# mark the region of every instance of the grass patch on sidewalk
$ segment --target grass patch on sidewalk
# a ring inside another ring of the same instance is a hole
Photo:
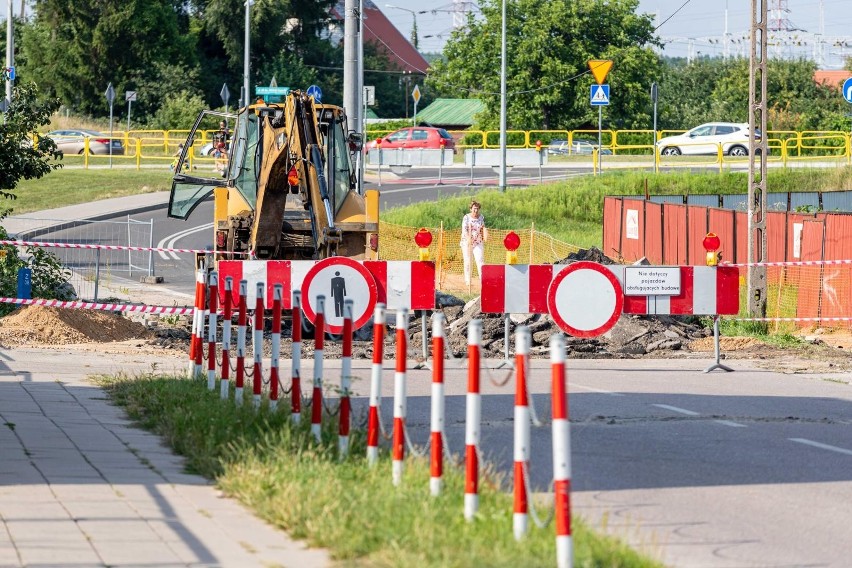
[[[327,548],[342,565],[380,567],[410,566],[444,568],[477,566],[502,567],[555,565],[555,541],[553,525],[543,530],[532,527],[527,539],[517,544],[512,535],[512,496],[496,488],[493,475],[480,484],[480,511],[476,520],[469,523],[463,519],[464,478],[461,469],[445,464],[445,490],[439,498],[430,497],[428,458],[407,459],[401,488],[391,485],[391,461],[385,451],[374,469],[366,465],[364,431],[352,430],[350,458],[340,461],[337,454],[336,420],[327,418],[321,444],[314,443],[310,434],[309,409],[300,426],[292,426],[288,412],[254,411],[249,404],[237,407],[232,400],[220,401],[217,390],[207,391],[206,382],[166,377],[144,376],[138,377],[103,377],[98,380],[115,402],[125,407],[130,417],[162,437],[178,453],[186,456],[190,470],[215,480],[226,493],[239,499],[265,520],[314,546]],[[593,533],[574,519],[575,566],[626,567],[659,567],[619,542]]]
[[[172,173],[167,167],[163,169],[148,169],[140,170],[119,168],[107,169],[61,169],[53,171],[43,178],[35,180],[22,180],[13,191],[18,198],[12,201],[5,201],[2,205],[13,207],[12,214],[16,215],[111,198],[171,190]]]

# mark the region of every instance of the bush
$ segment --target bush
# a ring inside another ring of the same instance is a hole
[[[148,124],[149,128],[159,130],[187,129],[187,125],[193,125],[198,115],[208,107],[200,96],[191,94],[187,90],[178,94],[167,97]]]

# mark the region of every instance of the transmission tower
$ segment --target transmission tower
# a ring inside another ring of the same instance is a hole
[[[791,12],[788,6],[788,0],[771,0],[771,7],[769,10],[770,14],[768,22],[768,31],[773,32],[784,32],[805,31],[804,29],[796,27],[788,17]]]

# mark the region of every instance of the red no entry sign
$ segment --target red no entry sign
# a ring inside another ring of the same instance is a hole
[[[559,327],[568,334],[578,337],[593,337],[603,334],[613,327],[622,313],[624,297],[621,285],[614,274],[603,265],[587,261],[581,261],[572,264],[559,272],[550,284],[547,296],[548,310]]]
[[[372,314],[376,303],[377,293],[376,283],[372,275],[361,263],[346,257],[330,257],[317,262],[307,273],[302,283],[303,310],[309,321],[313,321],[316,314],[317,296],[321,295],[326,297],[325,305],[326,329],[329,333],[338,334],[342,332],[345,300],[353,300],[353,328],[358,329],[368,321]]]

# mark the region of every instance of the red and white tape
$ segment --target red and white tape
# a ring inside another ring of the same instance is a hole
[[[773,262],[751,263],[727,263],[719,266],[747,267],[750,266],[775,267],[798,266],[819,266],[842,265],[852,264],[852,260],[820,260],[816,261],[793,261]]]
[[[0,303],[24,305],[36,305],[48,307],[81,309],[143,313],[178,315],[192,314],[195,309],[191,307],[174,307],[128,304],[99,303],[78,301],[66,301],[39,299],[6,298],[2,296]]]

